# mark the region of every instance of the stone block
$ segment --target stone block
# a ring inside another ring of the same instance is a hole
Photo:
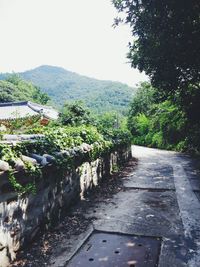
[[[42,167],[43,177],[36,179],[38,191],[36,195],[31,194],[23,197],[18,197],[8,190],[4,190],[9,187],[6,173],[0,176],[0,190],[1,194],[0,201],[0,251],[1,267],[7,267],[10,261],[14,259],[18,250],[33,239],[41,228],[47,228],[60,220],[61,214],[65,212],[70,205],[72,205],[81,198],[84,198],[84,195],[95,186],[97,186],[102,179],[108,178],[110,173],[113,171],[113,167],[122,161],[127,160],[130,156],[129,150],[124,150],[123,153],[115,152],[106,155],[92,162],[85,162],[73,169],[66,171],[65,175],[60,174],[53,165],[48,165],[44,164],[46,167]],[[34,164],[47,162],[47,164],[54,159],[49,155],[41,155],[31,154],[30,157],[24,156],[20,157],[22,161],[29,161]],[[17,175],[20,182],[27,178],[23,176],[23,172],[18,172]],[[6,170],[10,167],[0,160],[0,166]],[[82,147],[85,151],[91,148],[85,145]],[[21,162],[17,162],[20,170]],[[82,157],[81,159],[76,162],[82,162]],[[61,151],[61,156],[64,154]]]
[[[7,162],[0,160],[0,171],[8,171],[9,169],[9,164]]]

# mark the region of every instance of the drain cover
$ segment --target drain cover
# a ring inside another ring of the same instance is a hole
[[[86,243],[76,255],[72,259],[67,266],[72,267],[79,267],[77,266],[86,267],[92,266],[99,267],[149,267],[153,267],[157,266],[158,259],[160,247],[160,240],[155,238],[145,237],[139,237],[135,236],[114,234],[104,233],[94,233],[89,239]]]

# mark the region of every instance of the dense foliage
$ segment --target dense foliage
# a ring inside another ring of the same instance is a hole
[[[40,159],[45,159],[46,157],[50,158],[50,162],[62,176],[64,175],[68,169],[72,169],[76,166],[80,166],[82,162],[94,160],[116,149],[130,145],[130,134],[121,130],[117,129],[108,135],[104,135],[98,131],[96,127],[90,125],[74,126],[43,126],[35,124],[30,128],[26,129],[25,133],[35,133],[40,134],[37,139],[28,141],[21,142],[14,146],[10,146],[6,144],[0,144],[0,159],[9,163],[10,169],[8,172],[8,176],[11,184],[17,192],[21,193],[21,194],[29,192],[36,193],[36,180],[39,179],[42,174],[41,167],[40,167],[29,162],[24,162],[25,166],[24,171],[27,177],[31,178],[31,182],[26,183],[23,185],[19,183],[14,174],[16,163],[18,159],[23,159],[22,155],[30,156],[37,155],[36,157]]]
[[[139,0],[113,0],[114,5],[122,15],[115,20],[115,26],[122,21],[129,24],[132,30],[133,40],[129,47],[128,57],[131,63],[132,67],[136,67],[141,71],[145,71],[150,78],[152,85],[156,88],[146,87],[142,86],[131,104],[131,108],[129,116],[129,126],[137,143],[165,148],[173,148],[181,150],[187,150],[199,153],[200,151],[200,89],[200,56],[199,52],[200,46],[200,4],[199,0],[184,1],[180,0]]]
[[[115,112],[107,112],[94,118],[94,122],[99,132],[103,135],[106,140],[112,140],[113,144],[122,145],[124,144],[131,143],[131,134],[129,130],[127,128],[127,117]]]
[[[124,21],[130,25],[134,39],[130,47],[128,56],[132,65],[142,71],[144,70],[150,77],[153,85],[166,91],[182,90],[186,88],[191,84],[200,84],[200,55],[199,51],[200,47],[200,0],[161,0],[135,0],[131,1],[123,0],[113,0],[115,7],[125,16]],[[122,19],[116,18],[116,25]]]
[[[49,98],[46,93],[42,93],[39,88],[35,86],[30,82],[25,81],[20,78],[19,76],[15,75],[10,75],[12,76],[8,76],[6,80],[0,80],[0,102],[5,102],[22,101],[27,100],[42,104],[46,104],[49,99]]]
[[[156,97],[159,95],[158,89],[154,88],[149,84],[143,83],[138,89],[138,91],[132,101],[129,113],[128,122],[128,126],[133,136],[133,141],[135,144],[144,145],[161,148],[173,149],[181,151],[189,151],[198,154],[200,151],[200,143],[199,139],[200,133],[200,128],[198,123],[192,123],[185,112],[178,103],[175,104],[169,97],[165,99]]]
[[[80,100],[84,102],[86,106],[97,113],[103,113],[107,111],[117,111],[123,113],[127,111],[128,105],[132,96],[136,90],[124,84],[118,82],[106,81],[102,81],[91,78],[86,77],[66,70],[62,68],[50,66],[42,66],[23,73],[18,74],[24,79],[32,82],[43,90],[43,92],[47,93],[58,107],[60,107],[66,102]]]
[[[82,102],[76,102],[72,103],[66,103],[61,110],[59,120],[55,121],[51,121],[48,125],[41,125],[39,118],[33,118],[17,119],[7,123],[5,127],[1,128],[0,134],[2,138],[4,134],[40,134],[36,140],[24,141],[15,145],[0,144],[0,160],[7,162],[10,166],[8,172],[8,178],[12,186],[18,193],[22,194],[31,192],[36,194],[36,181],[42,176],[42,169],[40,164],[35,165],[30,162],[24,161],[22,155],[31,156],[34,154],[38,157],[50,155],[51,163],[62,176],[68,170],[85,161],[90,161],[120,147],[130,145],[130,134],[120,129],[113,129],[113,122],[109,115],[106,119],[108,126],[104,123],[102,129],[102,116],[97,117],[91,114],[88,108],[86,108]],[[0,82],[0,92],[1,102],[27,100],[44,104],[50,99],[45,93],[41,93],[39,89],[31,84],[30,82],[26,82],[16,75],[8,76],[6,80]],[[27,177],[22,185],[15,174],[16,170],[16,164],[22,161],[24,165],[22,169],[22,177]],[[112,122],[108,122],[110,119]]]
[[[89,109],[86,108],[82,102],[78,101],[77,101],[73,103],[65,103],[60,113],[60,121],[62,125],[83,125],[83,124],[87,125],[91,123],[92,121]]]
[[[84,126],[76,126],[58,127],[60,126],[52,127],[42,127],[34,129],[34,128],[29,131],[31,133],[37,133],[44,134],[44,138],[40,139],[35,143],[25,143],[25,149],[28,145],[28,151],[30,152],[41,154],[48,153],[53,154],[56,152],[66,149],[70,149],[80,145],[83,143],[86,143],[90,145],[96,142],[104,142],[104,140],[103,136],[99,133],[98,132],[96,128],[92,126],[86,126],[82,125]]]

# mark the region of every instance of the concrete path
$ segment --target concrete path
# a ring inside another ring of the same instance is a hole
[[[130,235],[134,238],[143,238],[144,244],[150,242],[159,242],[159,249],[156,243],[155,248],[151,248],[157,262],[146,259],[146,265],[143,265],[136,262],[127,262],[126,266],[148,266],[171,267],[196,267],[200,266],[200,174],[195,167],[195,161],[184,155],[178,153],[135,146],[133,146],[132,151],[134,157],[138,159],[138,167],[127,177],[123,177],[124,189],[116,194],[110,202],[100,203],[95,207],[95,214],[96,220],[90,225],[85,233],[71,240],[68,244],[68,249],[56,258],[53,258],[50,266],[72,266],[77,267],[79,255],[83,257],[87,260],[83,250],[88,251],[96,239],[100,238],[99,234],[113,233],[122,234]],[[95,258],[95,252],[93,258],[89,258],[87,266],[107,266],[102,260],[109,259],[111,251],[108,248],[106,257]],[[89,209],[85,216],[91,219],[94,215],[94,209]],[[111,267],[117,266],[122,267],[116,261]],[[111,239],[116,240],[116,236],[109,235]],[[99,244],[99,252],[102,248]]]

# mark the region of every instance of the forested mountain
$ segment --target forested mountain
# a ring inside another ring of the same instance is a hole
[[[2,103],[7,102],[22,101],[27,100],[42,104],[46,104],[49,99],[50,99],[46,93],[41,92],[39,88],[35,86],[30,82],[25,81],[22,79],[17,75],[11,75],[6,78],[6,80],[0,80],[0,102]]]
[[[30,81],[35,85],[40,87],[42,91],[48,94],[58,107],[64,104],[64,102],[68,101],[83,100],[87,106],[93,110],[98,112],[113,111],[118,111],[122,112],[126,111],[128,105],[135,91],[135,89],[128,86],[128,85],[117,82],[107,81],[103,81],[83,76],[73,72],[71,72],[59,67],[47,66],[45,65],[19,74],[24,80]]]

